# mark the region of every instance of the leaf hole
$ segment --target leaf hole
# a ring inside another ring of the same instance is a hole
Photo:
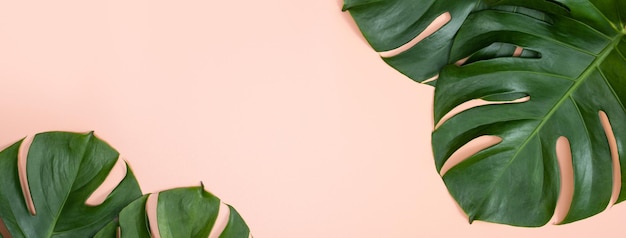
[[[481,61],[499,58],[514,57],[524,58],[529,59],[539,59],[542,57],[541,53],[534,50],[527,49],[513,44],[500,42],[495,42],[488,46],[479,50],[471,55],[454,63],[458,66],[465,65]]]
[[[28,151],[33,141],[34,136],[28,136],[23,139],[18,152],[18,174],[23,195],[26,204],[28,208],[31,215],[36,215],[36,211],[32,196],[30,190],[28,181],[27,170],[27,163]]]
[[[7,227],[6,226],[6,225],[0,217],[0,236],[2,236],[4,238],[12,238],[12,236],[9,232]]]
[[[559,166],[560,176],[560,192],[558,197],[554,215],[553,216],[554,224],[560,224],[564,220],[567,215],[571,205],[573,197],[574,191],[574,177],[572,161],[572,155],[569,140],[565,137],[562,136],[557,139],[556,146],[556,153]]]
[[[520,57],[522,54],[524,50],[522,47],[516,46],[516,47],[514,51],[512,56],[515,57]]]
[[[228,206],[225,204],[221,202],[219,208],[217,217],[213,227],[210,232],[208,238],[219,238],[219,237],[222,233],[226,227],[229,221],[230,214],[230,210]]]
[[[491,135],[485,135],[476,138],[467,143],[454,152],[443,165],[440,171],[440,175],[444,176],[446,172],[452,168],[465,160],[471,156],[483,150],[501,142],[502,140],[500,137]]]
[[[466,57],[455,62],[455,65],[460,66],[464,65],[470,58],[469,56],[467,57]]]
[[[410,41],[399,47],[388,51],[380,52],[379,53],[381,57],[386,58],[392,57],[406,51],[414,46],[420,42],[424,39],[436,32],[444,26],[451,20],[451,16],[449,12],[445,12],[434,19],[423,31]]]
[[[439,78],[439,74],[438,74],[434,76],[421,82],[423,84],[428,84],[432,82],[433,82]]]
[[[461,112],[468,110],[472,108],[487,105],[506,104],[517,103],[521,103],[526,102],[530,100],[530,96],[525,93],[507,92],[508,93],[503,93],[488,95],[483,97],[479,99],[475,99],[465,102],[454,108],[449,112],[441,118],[434,128],[436,129],[440,126],[446,121]]]
[[[149,195],[146,204],[146,208],[145,208],[149,226],[149,229],[151,233],[151,237],[154,238],[161,238],[160,231],[159,231],[157,214],[158,200],[159,194],[158,192]]]
[[[621,179],[621,167],[619,159],[619,155],[617,145],[617,143],[611,124],[607,115],[604,111],[599,111],[599,117],[603,127],[606,136],[608,141],[611,154],[613,171],[613,186],[611,199],[609,203],[608,208],[615,204],[621,191],[622,182]]]
[[[89,197],[86,201],[85,204],[89,206],[97,206],[103,203],[111,192],[115,189],[126,176],[127,171],[127,167],[125,162],[122,158],[118,158],[115,164],[103,182]]]

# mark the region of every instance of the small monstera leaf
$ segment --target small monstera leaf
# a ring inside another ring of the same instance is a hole
[[[508,6],[512,0],[378,0],[344,0],[343,10],[349,11],[365,38],[374,49],[379,52],[386,63],[415,81],[434,85],[435,81],[428,80],[435,78],[442,67],[449,63],[449,54],[455,34],[470,13],[490,7]],[[536,9],[541,9],[546,12],[559,13],[567,12],[558,2],[542,0],[528,0],[521,3],[525,7]],[[509,55],[514,53],[515,47],[506,51]]]
[[[125,177],[101,205],[86,205],[87,199],[103,182],[117,161],[119,155],[117,151],[91,133],[81,134],[62,132],[47,132],[35,136],[28,150],[26,173],[28,184],[28,191],[22,191],[18,169],[18,153],[23,141],[17,142],[0,152],[0,218],[9,234],[0,235],[2,237],[90,237],[117,216],[118,212],[129,203],[142,195],[133,173],[128,169]],[[34,205],[34,215],[30,210],[24,194],[30,194]]]
[[[542,226],[553,216],[560,190],[560,171],[555,146],[560,137],[567,138],[570,145],[574,184],[572,201],[568,212],[562,222],[567,223],[589,217],[602,211],[607,207],[612,195],[613,169],[612,152],[621,165],[621,190],[616,202],[626,200],[626,41],[625,36],[626,2],[619,0],[557,0],[561,4],[571,10],[570,14],[547,14],[548,19],[536,19],[534,15],[497,10],[486,10],[471,14],[458,32],[450,56],[451,60],[460,60],[494,44],[510,44],[535,52],[536,57],[524,58],[504,57],[478,60],[462,66],[450,65],[442,69],[435,93],[434,117],[437,123],[454,108],[471,99],[504,99],[528,98],[527,101],[484,105],[466,110],[445,121],[433,132],[432,141],[437,170],[440,170],[453,153],[466,143],[483,135],[498,136],[501,142],[482,150],[459,163],[444,174],[443,179],[451,194],[471,220],[481,220],[518,226]],[[616,147],[612,149],[605,129],[614,135]],[[605,114],[610,122],[610,126],[603,126],[601,119]]]
[[[185,237],[208,237],[212,232],[217,226],[218,215],[222,203],[219,198],[208,192],[202,187],[179,188],[143,196],[130,204],[120,212],[119,219],[111,222],[95,236],[96,238],[125,237],[143,237],[147,238],[156,237],[170,238]],[[229,213],[227,223],[222,231],[217,230],[213,232],[221,238],[251,238],[249,229],[237,211],[231,205],[224,205],[229,210],[221,212]],[[156,217],[150,217],[150,210],[146,209],[150,199],[157,199],[156,206]]]

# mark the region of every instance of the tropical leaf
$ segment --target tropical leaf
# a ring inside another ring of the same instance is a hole
[[[535,15],[499,10],[486,10],[471,14],[460,29],[454,41],[450,57],[451,61],[459,60],[496,44],[505,44],[518,46],[536,53],[535,57],[523,58],[504,57],[494,58],[484,57],[462,66],[448,65],[441,72],[435,92],[434,116],[437,123],[454,108],[472,99],[501,98],[510,100],[529,96],[526,102],[493,104],[471,108],[456,115],[445,121],[433,132],[432,141],[437,171],[440,171],[453,153],[468,142],[485,134],[500,137],[502,141],[471,156],[446,172],[442,177],[451,194],[472,220],[478,220],[522,226],[542,226],[553,216],[560,190],[560,172],[555,148],[559,137],[567,137],[571,148],[574,184],[574,192],[569,210],[562,222],[567,223],[582,219],[604,211],[612,196],[613,169],[610,143],[600,118],[600,114],[607,114],[617,146],[615,153],[621,163],[622,187],[616,202],[626,201],[626,81],[626,42],[625,38],[626,2],[619,0],[558,0],[558,3],[570,10],[570,14],[545,14],[549,19],[537,19]]]
[[[448,56],[452,45],[452,41],[460,26],[471,12],[480,10],[490,7],[507,7],[513,0],[466,0],[462,1],[454,0],[345,0],[343,10],[348,10],[368,42],[378,52],[388,52],[406,45],[410,48],[387,54],[381,54],[386,63],[415,81],[434,85],[435,81],[427,80],[436,77],[442,67],[450,62]],[[540,9],[545,12],[563,14],[568,11],[558,2],[542,0],[528,0],[520,3],[528,9]],[[437,30],[435,26],[430,24],[436,19],[444,19],[446,14],[450,17],[441,28],[431,34],[426,33],[425,29]],[[509,49],[508,54],[512,54],[515,49]]]
[[[132,201],[141,196],[141,192],[133,174],[128,169],[125,177],[100,205],[92,206],[86,204],[87,199],[103,182],[117,161],[119,153],[91,133],[81,134],[62,132],[50,132],[39,134],[35,136],[28,150],[26,173],[28,180],[28,191],[22,191],[18,169],[18,153],[23,141],[19,141],[0,152],[0,218],[6,226],[6,231],[13,237],[88,237],[93,235],[110,221],[116,217],[119,211]],[[30,193],[34,204],[35,214],[30,212],[23,192]]]
[[[111,237],[116,237],[118,227],[122,237],[144,237],[148,238],[153,237],[152,231],[156,229],[160,235],[158,237],[170,238],[179,237],[208,237],[212,230],[216,227],[217,219],[221,204],[220,199],[200,187],[179,188],[160,192],[157,194],[145,195],[130,204],[120,212],[119,220],[114,220],[95,236],[96,238]],[[250,237],[250,232],[248,227],[239,214],[232,206],[227,205],[229,217],[225,228],[218,236],[222,238],[246,238]],[[149,196],[156,196],[158,200],[156,207],[156,221],[150,221],[146,208],[149,200]],[[151,229],[150,224],[156,224],[157,228]]]

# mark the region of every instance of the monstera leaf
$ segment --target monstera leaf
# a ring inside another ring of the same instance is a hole
[[[172,238],[179,237],[208,237],[216,226],[221,203],[220,199],[208,192],[202,187],[179,188],[165,191],[156,194],[146,195],[138,199],[122,210],[118,220],[113,221],[95,236],[96,238],[107,237],[115,237],[119,230],[121,237],[164,237]],[[226,238],[246,238],[250,237],[249,229],[237,211],[231,205],[225,205],[228,214],[228,220],[224,229],[218,233],[219,237]],[[157,200],[155,221],[151,221],[146,210],[149,196],[155,196]],[[150,228],[152,224],[156,224],[156,228]],[[159,232],[157,236],[151,231]]]
[[[434,85],[435,81],[428,80],[435,78],[443,66],[449,63],[449,52],[451,48],[453,39],[458,29],[470,13],[490,7],[498,7],[510,5],[511,0],[362,0],[345,0],[343,10],[349,12],[356,22],[365,38],[376,51],[381,53],[383,60],[391,66],[415,81]],[[518,3],[519,5],[552,13],[565,13],[566,11],[559,2],[542,0],[529,0]],[[513,53],[515,48],[506,50],[509,55]],[[409,47],[403,50],[404,46]]]
[[[218,237],[226,238],[251,238],[248,226],[233,207],[221,203],[218,198],[205,191],[203,187],[179,188],[141,197],[141,192],[133,173],[127,168],[125,176],[100,205],[87,204],[88,199],[103,183],[118,160],[119,153],[92,133],[84,134],[65,132],[47,132],[36,135],[29,146],[21,140],[0,152],[0,238],[37,237],[151,237],[158,237],[150,233],[146,211],[146,202],[150,196],[158,199],[156,224],[161,237],[207,237],[215,225],[220,207],[224,207],[228,210],[220,212],[228,215],[228,221]],[[26,176],[22,175],[19,169],[23,154],[28,149],[26,164]]]
[[[548,19],[537,19],[533,15],[499,10],[486,10],[471,14],[460,29],[454,41],[450,59],[459,60],[494,44],[511,44],[537,53],[535,57],[523,58],[503,57],[478,60],[462,66],[450,65],[442,69],[435,93],[434,117],[437,123],[454,108],[469,100],[491,98],[507,99],[528,98],[523,102],[500,103],[470,108],[443,122],[433,133],[432,141],[437,170],[440,170],[454,152],[475,138],[485,135],[501,137],[501,142],[478,152],[447,171],[442,177],[451,194],[472,220],[480,220],[522,226],[542,226],[553,216],[560,190],[560,171],[555,147],[559,137],[566,137],[570,145],[574,184],[572,202],[563,223],[575,221],[597,214],[606,208],[612,196],[613,171],[612,152],[621,163],[622,187],[616,202],[626,200],[626,41],[625,37],[626,2],[619,0],[558,0],[562,5],[570,9],[570,14],[547,14]],[[617,146],[613,151],[601,120],[605,114],[611,124],[605,129],[612,133]]]
[[[0,217],[8,234],[2,233],[1,237],[87,237],[92,236],[112,219],[116,217],[119,211],[132,201],[141,196],[141,192],[133,174],[129,169],[125,177],[101,205],[91,206],[86,204],[87,199],[103,182],[118,159],[119,153],[91,133],[81,134],[62,132],[36,134],[28,151],[26,173],[28,183],[26,191],[22,191],[18,169],[18,154],[22,141],[16,143],[0,152]],[[34,207],[29,209],[27,198],[31,196]]]
[[[448,53],[450,49],[452,38],[466,17],[472,10],[480,8],[480,0],[456,1],[452,5],[450,1],[432,0],[345,0],[343,10],[348,10],[354,19],[366,39],[377,52],[383,52],[393,50],[406,44],[423,32],[436,19],[441,16],[447,24],[429,37],[421,41],[410,49],[395,55],[386,55],[383,60],[399,71],[418,82],[422,82],[437,75],[441,67],[448,63]]]

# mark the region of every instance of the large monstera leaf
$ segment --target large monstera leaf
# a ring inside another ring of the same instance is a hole
[[[103,203],[97,206],[87,205],[86,201],[95,190],[101,185],[117,161],[119,153],[91,133],[81,134],[62,132],[50,132],[36,135],[33,140],[28,150],[26,173],[28,184],[27,191],[22,191],[18,169],[18,155],[22,141],[16,143],[0,152],[0,217],[11,237],[90,237],[117,216],[118,212],[129,203],[142,195],[133,173],[128,169],[125,177],[109,195]],[[34,214],[30,213],[24,193],[30,194],[34,205]],[[0,237],[8,237],[8,234],[0,234]]]
[[[143,237],[147,238],[154,237],[172,238],[181,237],[208,237],[212,232],[223,238],[246,238],[251,237],[249,229],[237,211],[230,205],[221,206],[220,199],[208,192],[202,187],[178,188],[144,196],[131,203],[121,211],[119,219],[114,220],[95,236],[96,238],[115,237],[119,233],[120,237]],[[157,198],[155,215],[155,221],[151,221],[147,210],[148,200],[153,197]],[[213,231],[218,223],[217,219],[220,212],[229,214],[227,218],[226,225],[223,230]],[[220,208],[229,209],[221,212]],[[156,226],[151,228],[150,224]],[[155,236],[157,231],[159,235]]]
[[[563,5],[570,9],[570,14],[548,14],[548,19],[536,19],[532,15],[496,10],[486,10],[471,14],[458,32],[450,56],[452,60],[462,59],[495,43],[512,44],[537,53],[536,58],[522,58],[504,57],[480,60],[462,66],[450,65],[442,69],[435,93],[434,117],[437,123],[454,108],[469,100],[492,98],[510,99],[529,97],[525,102],[484,105],[464,111],[443,122],[433,133],[432,140],[437,170],[440,170],[453,153],[463,145],[480,136],[489,135],[500,137],[502,141],[471,156],[446,172],[443,178],[451,194],[471,219],[522,226],[542,226],[553,216],[560,190],[560,171],[555,147],[559,137],[566,137],[570,144],[574,184],[572,202],[563,223],[575,221],[597,214],[606,208],[612,195],[613,171],[611,147],[600,117],[606,114],[617,146],[613,151],[621,163],[622,187],[616,202],[626,200],[626,43],[624,26],[626,19],[626,2],[619,0],[558,0]]]
[[[345,0],[343,10],[347,10],[355,20],[365,38],[376,51],[385,53],[406,46],[410,48],[387,54],[381,54],[384,61],[395,69],[416,81],[434,85],[436,81],[429,81],[437,76],[441,68],[449,63],[449,52],[451,48],[453,38],[468,15],[472,12],[491,7],[508,6],[513,0],[378,0]],[[557,2],[542,0],[529,0],[518,3],[523,6],[535,9],[541,9],[545,12],[558,13],[564,13],[565,9]],[[431,24],[437,19],[445,24],[438,29],[436,24]],[[506,54],[512,54],[515,49],[505,50]],[[429,34],[427,28],[438,31]],[[443,20],[445,15],[449,16],[448,20]]]

